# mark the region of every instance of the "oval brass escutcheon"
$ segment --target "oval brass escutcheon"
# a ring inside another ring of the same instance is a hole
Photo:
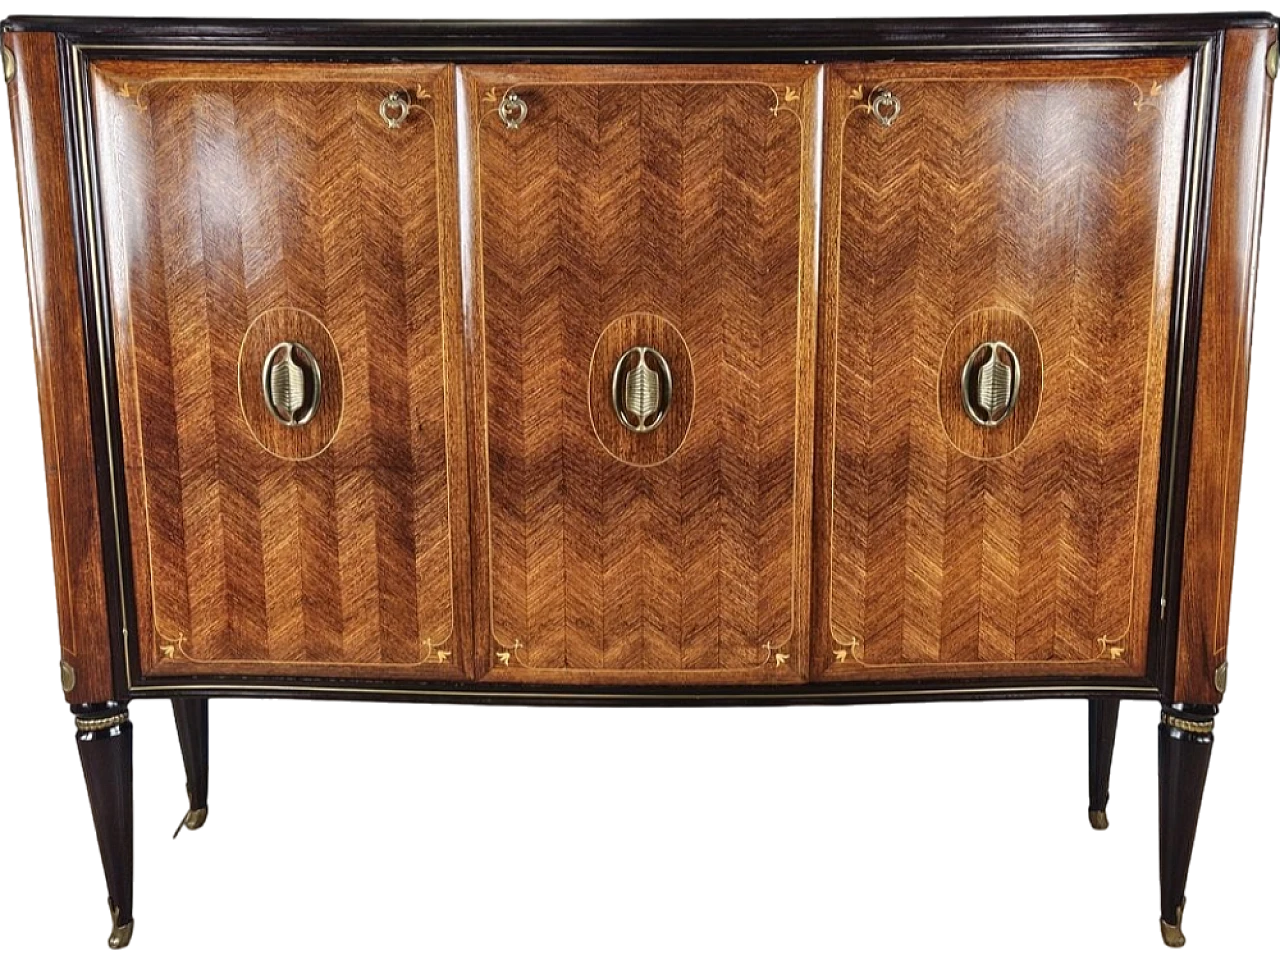
[[[696,407],[696,378],[690,349],[679,329],[670,321],[656,314],[634,313],[618,316],[603,327],[585,371],[588,410],[592,432],[606,452],[619,461],[640,468],[656,467],[676,455],[688,438]]]
[[[241,340],[236,373],[241,418],[254,439],[268,453],[284,460],[305,461],[323,453],[334,440],[343,422],[344,398],[343,363],[332,335],[320,318],[298,308],[282,307],[264,311],[250,323]]]
[[[963,455],[979,459],[998,459],[1009,455],[1027,441],[1038,422],[1044,389],[1044,365],[1039,340],[1031,320],[1012,308],[997,306],[982,308],[959,319],[951,331],[939,359],[936,390],[940,425],[950,444]]]
[[[672,388],[671,368],[660,352],[649,346],[635,346],[625,352],[616,363],[612,377],[611,395],[615,412],[623,426],[634,433],[647,433],[657,428],[663,421],[670,403]]]
[[[301,343],[288,341],[279,343],[269,351],[263,363],[261,378],[264,398],[273,417],[286,427],[301,427],[312,419],[320,403],[322,380],[319,365],[311,351]]]
[[[993,428],[1003,423],[1016,407],[1021,385],[1021,365],[1017,354],[1009,344],[1002,341],[991,341],[979,345],[970,355],[961,373],[960,385],[963,408],[970,419],[980,427]]]

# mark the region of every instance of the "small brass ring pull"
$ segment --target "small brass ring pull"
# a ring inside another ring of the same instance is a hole
[[[672,391],[672,375],[666,359],[654,348],[647,346],[635,346],[628,350],[619,358],[613,372],[611,393],[614,409],[620,422],[629,430],[636,433],[647,433],[657,428],[664,420],[670,403]]]
[[[505,95],[497,110],[500,118],[508,129],[514,130],[519,129],[527,117],[528,113],[528,105],[518,94],[511,92]]]
[[[309,422],[318,410],[321,396],[321,371],[315,356],[303,345],[296,342],[280,342],[268,352],[262,367],[262,386],[264,399],[271,414],[279,422],[288,427],[300,427]]]
[[[869,104],[871,113],[882,126],[888,127],[892,125],[901,113],[902,105],[900,99],[889,90],[880,90],[872,99]]]
[[[390,129],[398,129],[402,127],[410,113],[411,105],[408,95],[401,91],[396,91],[387,95],[382,101],[379,107],[379,114]]]
[[[960,385],[963,408],[968,417],[980,427],[995,428],[1005,421],[1015,408],[1021,386],[1021,369],[1019,359],[1011,346],[1003,341],[990,341],[979,346],[971,353],[963,368]]]

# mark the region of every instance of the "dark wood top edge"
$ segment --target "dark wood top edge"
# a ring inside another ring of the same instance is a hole
[[[1234,28],[1272,28],[1278,23],[1273,14],[1251,13],[1140,15],[1104,17],[739,20],[569,21],[433,21],[260,19],[168,19],[14,16],[2,22],[5,31],[55,32],[82,41],[179,43],[187,40],[214,43],[244,42],[294,44],[305,41],[325,45],[421,46],[447,48],[460,46],[541,49],[559,46],[584,49],[637,48],[656,51],[673,46],[718,50],[749,44],[778,49],[832,48],[866,45],[975,42],[1002,44],[1097,40],[1107,38],[1142,39],[1212,32]]]

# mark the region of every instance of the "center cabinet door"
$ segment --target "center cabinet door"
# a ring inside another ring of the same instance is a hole
[[[468,355],[474,418],[475,581],[478,675],[505,682],[705,683],[798,681],[807,674],[811,499],[811,415],[815,326],[816,68],[804,66],[558,67],[463,68],[462,89],[471,286]]]
[[[224,675],[394,679],[461,678],[470,660],[466,451],[462,387],[453,70],[446,66],[148,61],[95,63],[91,76],[120,401],[141,666],[145,676]]]

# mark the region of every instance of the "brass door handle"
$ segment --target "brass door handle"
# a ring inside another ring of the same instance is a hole
[[[963,368],[960,385],[963,408],[968,417],[980,427],[991,428],[998,426],[1013,412],[1018,399],[1021,382],[1021,366],[1015,351],[1004,341],[991,341],[979,345],[970,355]]]
[[[390,129],[398,129],[402,127],[408,116],[412,105],[408,95],[400,91],[389,93],[382,101],[379,107],[379,114]]]
[[[881,90],[872,97],[869,105],[872,116],[883,126],[887,127],[892,125],[897,119],[902,109],[901,101],[895,94],[888,90]]]
[[[524,122],[528,115],[528,105],[516,92],[510,92],[505,95],[498,107],[498,115],[508,129],[514,130],[519,129]]]
[[[635,346],[623,353],[614,367],[611,394],[614,410],[623,426],[634,433],[647,433],[657,428],[665,417],[670,404],[673,386],[671,371],[666,359],[654,348],[647,346]]]
[[[264,360],[261,375],[264,400],[272,416],[286,427],[300,427],[310,422],[320,404],[322,380],[319,365],[311,351],[298,342],[281,342],[271,349]]]

